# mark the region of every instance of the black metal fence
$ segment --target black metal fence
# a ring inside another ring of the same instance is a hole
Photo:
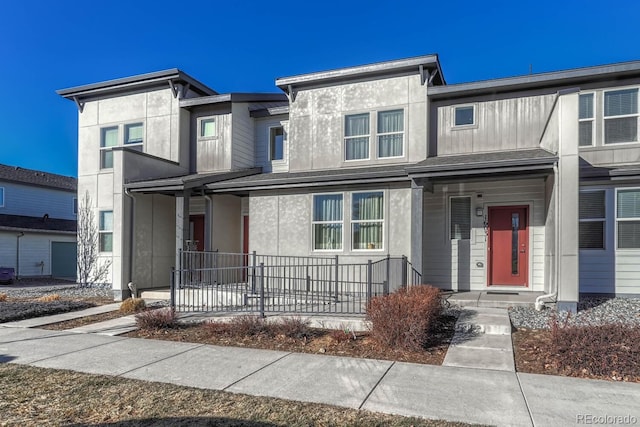
[[[180,268],[172,270],[171,287],[171,306],[180,311],[237,311],[258,312],[263,315],[267,312],[290,312],[360,314],[365,312],[367,303],[374,296],[385,295],[402,287],[420,284],[422,279],[406,257],[387,257],[375,262],[369,260],[365,263],[340,263],[339,257],[314,257],[280,256],[212,252],[182,251]]]

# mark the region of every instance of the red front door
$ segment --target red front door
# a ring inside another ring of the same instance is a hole
[[[200,251],[204,251],[204,215],[191,215],[190,218],[190,239],[196,241],[197,243],[195,250]]]
[[[507,207],[489,207],[488,214],[489,229],[488,242],[488,258],[489,262],[488,277],[489,286],[497,285],[508,286],[528,286],[528,265],[529,261],[528,248],[528,206],[509,206]]]

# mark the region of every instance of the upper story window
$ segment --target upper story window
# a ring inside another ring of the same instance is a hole
[[[345,160],[361,160],[369,158],[370,117],[369,113],[365,113],[363,114],[349,115],[345,117]]]
[[[403,157],[404,123],[404,110],[394,110],[392,111],[383,111],[378,113],[378,158],[391,157]]]
[[[125,125],[125,137],[124,144],[127,146],[141,151],[143,147],[143,123],[137,123]]]
[[[269,127],[269,156],[271,161],[283,160],[284,156],[284,129],[281,125],[276,127]]]
[[[619,189],[617,192],[616,212],[617,230],[617,247],[620,249],[640,249],[640,189]]]
[[[313,250],[341,250],[343,246],[343,194],[319,194],[313,196],[313,212],[312,223],[313,245]]]
[[[453,115],[454,127],[469,126],[475,125],[475,105],[467,105],[465,106],[460,106],[454,107]]]
[[[383,192],[374,192],[352,193],[352,218],[351,222],[352,232],[352,248],[355,250],[362,250],[383,249],[384,202]]]
[[[593,144],[594,111],[594,93],[589,93],[579,95],[579,146],[592,146]]]
[[[113,153],[111,148],[118,145],[118,128],[116,125],[115,127],[101,128],[100,153],[100,168],[103,169],[113,168]]]
[[[470,239],[471,221],[471,197],[468,196],[450,197],[450,240],[466,240]]]
[[[199,134],[201,138],[208,138],[217,137],[218,135],[217,122],[215,117],[208,118],[200,120],[200,132]]]
[[[617,143],[634,142],[638,141],[638,89],[625,89],[619,90],[604,92],[604,144],[610,144]]]
[[[579,195],[579,249],[605,249],[605,236],[604,238],[606,217],[605,194],[605,190],[600,190],[594,191],[591,190],[587,191],[581,191]]]
[[[0,187],[0,207],[4,207],[4,188],[2,187]]]
[[[112,252],[113,248],[113,211],[99,211],[99,246],[100,252]]]

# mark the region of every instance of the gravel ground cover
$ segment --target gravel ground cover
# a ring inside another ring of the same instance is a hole
[[[622,298],[584,297],[578,304],[578,314],[571,314],[564,312],[557,313],[554,308],[546,308],[541,311],[537,311],[532,307],[514,307],[509,310],[510,317],[512,325],[516,328],[549,329],[549,321],[556,313],[561,321],[567,320],[568,324],[575,325],[599,325],[617,323],[631,326],[636,325],[640,326],[640,298]]]
[[[0,323],[1,323],[39,317],[68,312],[89,308],[95,306],[94,304],[82,301],[77,301],[59,300],[57,301],[44,302],[32,301],[8,301],[0,303]]]

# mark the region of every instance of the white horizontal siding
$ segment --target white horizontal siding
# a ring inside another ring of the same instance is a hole
[[[0,214],[20,215],[37,217],[41,217],[45,214],[52,218],[75,220],[76,216],[73,211],[73,199],[77,197],[75,192],[70,192],[34,186],[24,185],[0,181],[0,187],[4,188],[4,206],[0,208]]]
[[[76,238],[72,235],[64,235],[45,233],[27,233],[19,239],[19,268],[17,265],[17,258],[18,241],[16,233],[10,232],[0,232],[0,267],[5,267],[14,268],[19,276],[32,276],[51,275],[51,242],[75,242]]]

